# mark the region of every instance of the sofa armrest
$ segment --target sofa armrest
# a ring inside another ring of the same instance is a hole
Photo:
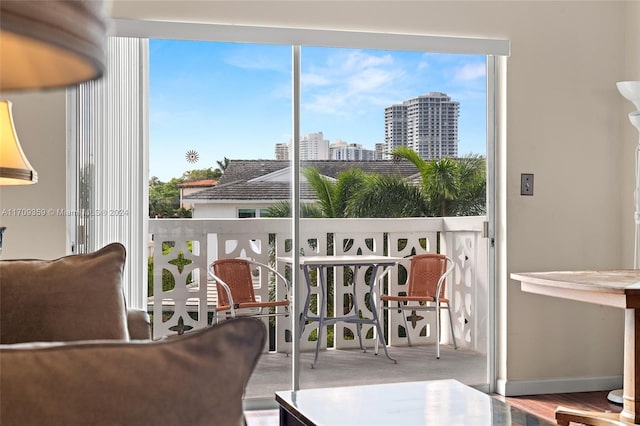
[[[137,309],[127,309],[127,321],[130,340],[152,340],[152,332],[150,318],[146,311]]]

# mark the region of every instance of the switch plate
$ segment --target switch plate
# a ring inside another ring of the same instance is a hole
[[[534,175],[531,173],[522,173],[521,176],[521,195],[532,196],[534,192],[533,193],[534,187]]]

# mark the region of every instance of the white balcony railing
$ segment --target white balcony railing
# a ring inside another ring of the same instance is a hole
[[[301,219],[301,250],[303,254],[371,254],[409,257],[413,253],[438,252],[450,255],[456,266],[446,289],[452,304],[454,330],[459,346],[486,354],[488,313],[487,240],[481,236],[485,217],[453,217],[445,218],[361,219]],[[207,316],[215,304],[215,286],[207,280],[207,266],[217,258],[246,257],[265,263],[271,262],[283,274],[292,274],[287,265],[274,263],[276,257],[290,255],[291,223],[289,219],[153,219],[148,222],[153,239],[153,261],[154,294],[150,301],[154,318],[153,329],[155,338],[175,333],[180,327],[202,328],[208,324]],[[413,315],[408,327],[414,344],[435,343],[435,314]],[[390,310],[383,323],[391,346],[407,345],[402,318],[395,310]],[[343,268],[335,268],[331,285],[338,310],[349,309],[350,286],[345,286]],[[354,324],[337,323],[333,335],[333,347],[339,349],[358,348]],[[270,348],[280,352],[290,352],[290,318],[278,317],[275,324],[275,336]],[[402,286],[408,259],[392,269],[388,284],[389,292],[396,293]],[[365,274],[359,274],[358,283],[359,306],[364,317],[371,313],[364,299],[368,289],[365,283]],[[315,326],[306,326],[300,345],[302,351],[315,349]],[[258,276],[255,283],[256,295],[262,299],[269,299],[269,276]],[[169,271],[176,285],[165,292],[162,288],[162,270]],[[372,326],[364,326],[362,333],[368,348],[374,345]],[[189,264],[179,268],[175,261],[181,251]],[[448,321],[443,320],[442,340],[449,339]],[[327,348],[327,333],[323,333],[322,347]],[[304,284],[301,289],[304,298],[307,290]],[[317,287],[312,287],[312,293],[317,293]],[[167,254],[167,246],[174,246]],[[303,283],[301,274],[298,283]]]

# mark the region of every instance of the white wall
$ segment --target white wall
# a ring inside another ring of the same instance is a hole
[[[214,204],[196,204],[193,213],[193,218],[236,218],[237,216],[236,206],[232,205]]]
[[[256,203],[252,202],[244,204],[237,202],[228,204],[224,203],[196,203],[193,212],[193,218],[237,218],[238,214],[238,209],[257,209],[255,210],[265,209],[271,207],[274,203]]]
[[[0,93],[0,98],[11,100],[15,127],[22,147],[29,161],[38,174],[38,184],[0,187],[0,225],[7,227],[4,236],[1,259],[18,258],[56,258],[67,254],[65,221],[65,217],[51,214],[51,210],[66,209],[66,147],[65,94],[64,90],[55,90],[44,95],[37,93]],[[35,213],[39,214],[44,210],[45,216],[31,216]]]
[[[622,313],[616,310],[522,293],[516,282],[507,279],[510,272],[582,268],[618,268],[631,266],[632,202],[629,194],[633,191],[633,147],[637,138],[625,117],[632,107],[616,92],[615,81],[640,78],[639,32],[640,4],[634,1],[571,2],[403,1],[353,1],[333,2],[311,1],[115,1],[111,8],[114,17],[391,32],[508,38],[512,43],[512,54],[508,61],[506,138],[500,142],[505,155],[498,187],[503,189],[497,198],[506,212],[499,225],[498,248],[506,261],[499,271],[498,284],[506,314],[500,337],[498,376],[507,393],[575,384],[576,390],[586,390],[622,373]],[[22,138],[25,151],[41,176],[41,183],[26,189],[0,188],[0,201],[2,208],[43,203],[59,205],[64,202],[64,97],[57,93],[21,97],[29,136]],[[4,257],[23,257],[39,251],[38,256],[53,257],[64,251],[63,221],[57,218],[22,220],[2,217],[0,222],[9,226]],[[535,196],[519,196],[519,175],[524,172],[535,172]],[[32,241],[41,238],[42,243],[35,249]]]

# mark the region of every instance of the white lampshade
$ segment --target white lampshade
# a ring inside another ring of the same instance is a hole
[[[11,102],[4,100],[0,100],[0,186],[5,185],[16,185],[33,184],[37,182],[37,174],[27,159],[22,149],[17,136],[14,125],[11,110]]]
[[[634,126],[640,131],[640,111],[634,111],[629,114],[629,119]]]
[[[68,86],[100,77],[104,73],[105,63],[105,54],[104,45],[106,29],[103,14],[103,2],[90,0],[49,0],[45,1],[23,0],[1,0],[0,5],[0,91],[28,90]]]
[[[620,93],[628,100],[632,102],[635,106],[637,110],[640,110],[640,81],[623,81],[617,83],[617,87]]]

